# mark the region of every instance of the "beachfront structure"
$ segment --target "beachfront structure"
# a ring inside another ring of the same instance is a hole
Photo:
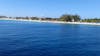
[[[75,22],[75,20],[73,19],[70,21]]]

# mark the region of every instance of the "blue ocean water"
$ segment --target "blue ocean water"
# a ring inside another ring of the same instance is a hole
[[[0,56],[100,56],[100,26],[88,25],[81,25],[65,24],[61,24],[47,23],[25,22],[17,21],[1,20],[0,21]]]

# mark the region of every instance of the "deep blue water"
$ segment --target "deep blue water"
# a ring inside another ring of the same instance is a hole
[[[0,23],[0,56],[100,56],[100,26],[86,25],[81,25],[65,24],[61,24],[45,23],[26,22],[16,21],[7,21],[1,20]]]

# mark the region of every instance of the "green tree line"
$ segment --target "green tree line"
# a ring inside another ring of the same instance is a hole
[[[55,21],[59,21],[72,22],[100,22],[100,18],[94,18],[84,19],[80,19],[82,18],[78,15],[67,14],[63,14],[61,17],[57,18],[53,18],[47,17],[43,18],[35,17],[27,17],[29,16],[21,17],[10,17],[4,16],[0,16],[0,18],[6,18],[17,19],[21,19],[34,20],[44,20]]]
[[[83,22],[98,22],[96,23],[100,22],[100,18],[89,18],[91,19],[86,19],[80,20]]]

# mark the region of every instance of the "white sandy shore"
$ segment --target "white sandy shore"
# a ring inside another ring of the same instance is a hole
[[[80,24],[93,25],[99,25],[100,27],[100,23],[94,23],[82,22],[70,22],[58,21],[52,21],[40,20],[31,20],[19,19],[0,19],[1,20],[10,20],[23,21],[27,21],[36,22],[40,22],[53,23],[57,23],[70,24]]]

